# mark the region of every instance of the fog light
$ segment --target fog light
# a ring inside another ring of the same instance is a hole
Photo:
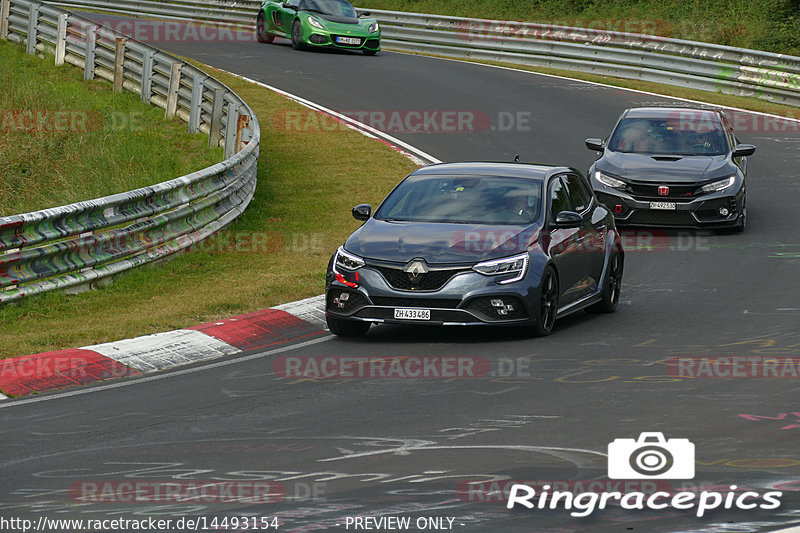
[[[349,294],[344,292],[340,294],[339,300],[341,301],[345,301],[349,300]]]
[[[503,316],[507,315],[509,313],[504,309],[498,309],[497,311],[498,315]]]
[[[724,217],[728,216],[729,214],[729,209],[726,207],[721,207],[719,210],[719,214]]]
[[[504,302],[500,299],[491,299],[490,302],[493,307],[498,308],[503,308],[504,306]]]

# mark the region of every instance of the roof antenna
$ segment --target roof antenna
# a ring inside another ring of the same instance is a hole
[[[520,161],[520,157],[519,154],[516,154],[513,161],[516,163],[518,163]]]

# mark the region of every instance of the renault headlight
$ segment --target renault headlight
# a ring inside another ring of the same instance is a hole
[[[712,182],[701,187],[701,190],[706,193],[709,193],[722,191],[732,186],[735,181],[735,177],[731,176],[731,177],[726,178]]]
[[[339,273],[339,268],[351,271],[355,271],[365,265],[365,261],[361,258],[347,252],[340,246],[337,251],[333,267],[335,273]]]
[[[607,175],[599,171],[595,171],[595,178],[602,184],[612,188],[623,189],[626,187],[626,183],[623,181],[613,177]]]
[[[498,282],[504,284],[515,282],[521,280],[525,275],[527,271],[529,258],[527,253],[523,253],[518,255],[506,258],[482,262],[473,266],[473,270],[482,274],[490,276],[508,274],[516,274],[512,277]]]

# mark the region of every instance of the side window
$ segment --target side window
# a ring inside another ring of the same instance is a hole
[[[575,212],[582,213],[590,207],[591,201],[591,194],[583,180],[573,174],[565,176],[570,202]]]
[[[568,194],[568,191],[561,178],[554,178],[550,185],[550,211],[551,217],[554,221],[557,214],[562,211],[567,211],[571,210]]]

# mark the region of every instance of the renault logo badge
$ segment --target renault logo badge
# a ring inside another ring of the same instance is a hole
[[[404,271],[408,274],[410,282],[415,283],[419,281],[423,275],[430,271],[427,265],[424,260],[418,259],[414,259],[405,266]]]

